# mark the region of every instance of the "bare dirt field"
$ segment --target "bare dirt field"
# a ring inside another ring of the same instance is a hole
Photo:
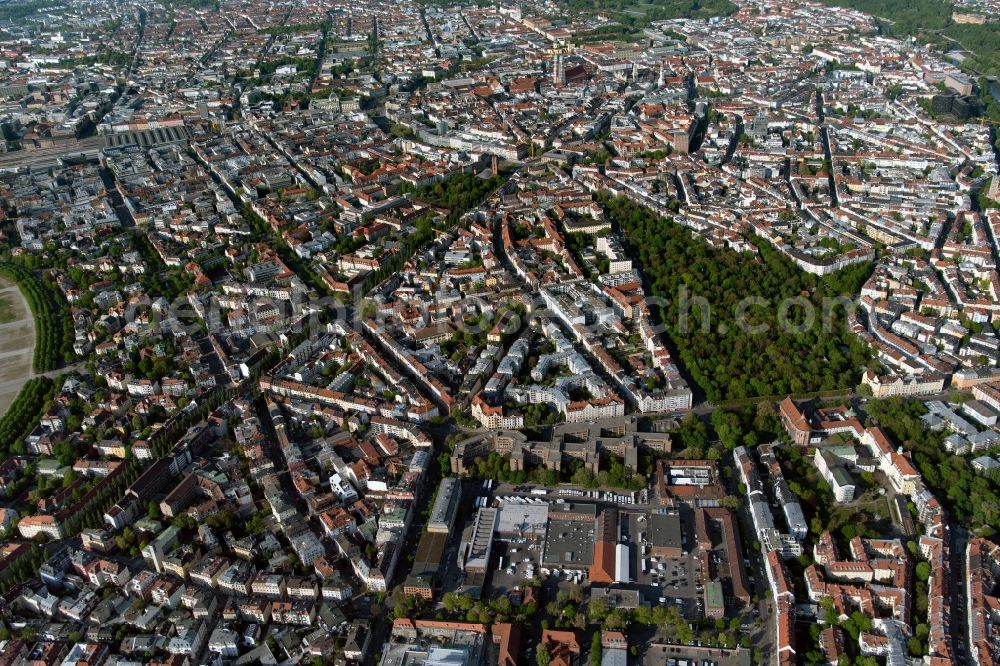
[[[16,285],[0,277],[0,415],[6,410],[14,399],[24,382],[33,375],[32,360],[35,333],[33,320],[29,307]]]

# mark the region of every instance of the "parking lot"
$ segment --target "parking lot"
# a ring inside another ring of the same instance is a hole
[[[553,488],[548,488],[530,485],[515,485],[500,483],[495,488],[495,497],[510,496],[518,496],[526,498],[536,498],[549,501],[570,501],[591,502],[603,507],[611,505],[623,508],[630,506],[645,506],[649,501],[649,495],[648,490],[644,489],[640,491],[593,489],[563,484]]]
[[[496,556],[497,567],[491,572],[490,589],[490,596],[497,596],[505,594],[517,588],[523,588],[528,581],[535,577],[540,575],[541,544],[528,542],[515,537],[511,540],[495,539],[493,546]]]
[[[620,515],[623,536],[631,541],[630,554],[633,559],[631,566],[634,580],[642,593],[649,601],[675,605],[688,618],[695,619],[702,610],[700,573],[697,559],[684,547],[691,541],[685,536],[680,540],[685,551],[680,556],[658,556],[651,554],[652,548],[649,542],[649,528],[647,514],[643,512],[623,511]]]

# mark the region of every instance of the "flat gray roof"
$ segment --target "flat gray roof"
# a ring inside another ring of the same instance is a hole
[[[550,519],[548,527],[542,560],[543,565],[558,567],[588,567],[593,563],[595,544],[595,525],[593,521],[585,521]]]
[[[648,527],[649,531],[647,539],[652,546],[660,548],[667,547],[673,547],[678,549],[682,548],[682,539],[680,515],[676,510],[666,513],[649,513]]]
[[[549,513],[549,504],[531,505],[520,505],[505,502],[500,505],[497,527],[497,533],[504,535],[527,536],[542,537],[546,532]]]
[[[562,504],[551,504],[549,508],[549,515],[554,519],[558,519],[559,514],[570,515],[576,514],[594,519],[597,517],[597,508],[596,504],[586,503],[567,502]]]
[[[446,531],[450,529],[456,513],[461,492],[461,483],[456,477],[446,477],[441,481],[428,523],[428,528],[437,530]]]

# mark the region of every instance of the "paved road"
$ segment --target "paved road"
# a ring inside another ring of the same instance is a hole
[[[702,402],[695,405],[691,411],[699,415],[707,415],[720,408],[727,409],[737,409],[769,401],[776,402],[783,400],[785,396],[770,396],[763,398],[753,398],[740,401],[728,401],[721,405],[717,405],[709,402]],[[793,400],[819,399],[825,401],[831,400],[858,401],[866,401],[874,398],[869,395],[865,395],[852,390],[845,390],[841,392],[823,394],[819,396],[811,395],[798,396],[792,395]],[[970,392],[966,389],[949,389],[937,394],[927,395],[906,396],[923,402],[940,401],[948,401],[957,395]]]
[[[718,409],[735,409],[758,404],[762,402],[779,402],[785,396],[771,396],[763,398],[753,398],[741,401],[727,402],[721,405],[708,402],[697,403],[689,412],[702,417],[707,416]],[[865,401],[874,399],[870,396],[864,395],[852,390],[846,390],[840,393],[828,394],[817,397],[821,400]],[[954,389],[949,389],[938,394],[921,396],[908,396],[914,399],[924,402],[939,401],[948,401],[957,395],[970,392],[968,390]],[[454,424],[451,431],[466,437],[488,433],[493,431],[482,427],[471,428]],[[656,420],[683,417],[688,411],[673,413],[643,413],[631,414]],[[598,425],[622,422],[622,417],[614,417],[606,419],[598,419],[587,422]],[[811,399],[816,396],[798,396],[792,395],[793,400],[802,400]]]

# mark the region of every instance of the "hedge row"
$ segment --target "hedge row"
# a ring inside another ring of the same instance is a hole
[[[38,423],[44,410],[54,395],[55,385],[53,381],[46,377],[37,377],[27,381],[21,389],[5,414],[0,420],[0,452],[6,460],[15,444],[25,438]]]
[[[33,363],[34,372],[45,372],[56,369],[73,359],[73,328],[70,320],[68,303],[54,284],[38,276],[28,269],[13,264],[0,264],[0,274],[12,281],[17,283],[31,310],[36,330]]]

